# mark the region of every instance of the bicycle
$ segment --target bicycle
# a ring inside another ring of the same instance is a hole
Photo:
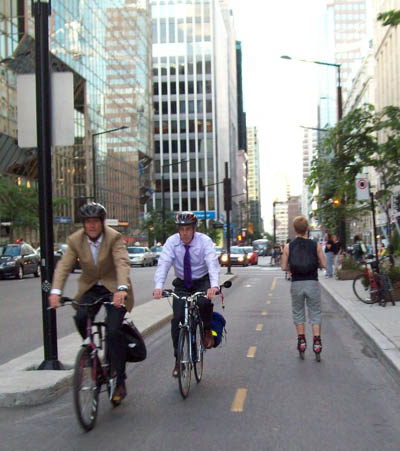
[[[197,383],[201,382],[204,366],[204,354],[206,350],[204,343],[204,331],[199,309],[197,302],[198,298],[206,296],[206,291],[201,291],[185,296],[181,296],[177,294],[172,290],[169,289],[162,292],[162,297],[169,297],[171,296],[184,301],[184,322],[180,324],[177,354],[179,391],[185,400],[190,392],[191,373],[193,367]],[[222,288],[228,288],[232,285],[230,281],[227,281],[220,286],[219,292],[222,296]]]
[[[391,302],[393,306],[395,303],[392,292],[392,286],[391,281],[388,275],[384,273],[378,273],[379,264],[375,259],[369,258],[363,262],[364,266],[364,272],[356,276],[353,281],[353,290],[357,298],[361,301],[367,304],[373,304],[378,302],[380,306],[385,307],[387,302]]]
[[[106,323],[103,321],[92,321],[89,309],[97,304],[110,305],[114,303],[106,300],[112,298],[112,292],[97,299],[93,304],[83,304],[67,297],[62,297],[60,301],[62,306],[69,304],[87,308],[87,336],[83,341],[82,346],[76,357],[73,378],[73,394],[74,408],[79,423],[85,431],[90,431],[95,426],[99,405],[99,397],[102,385],[106,385],[106,388],[110,402],[116,407],[112,400],[116,386],[116,375],[111,366],[106,341],[107,334]]]

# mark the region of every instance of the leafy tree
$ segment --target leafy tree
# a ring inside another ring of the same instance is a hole
[[[383,26],[396,26],[400,24],[400,10],[392,10],[378,14],[377,19],[377,20],[382,22]]]
[[[385,107],[381,112],[376,112],[373,105],[367,104],[362,107],[355,109],[348,114],[333,128],[329,130],[327,137],[319,148],[318,155],[313,159],[311,173],[307,181],[312,191],[318,189],[317,200],[319,206],[318,211],[322,223],[328,228],[332,230],[340,218],[348,216],[357,217],[365,214],[369,207],[367,202],[357,202],[355,194],[355,177],[365,167],[373,167],[379,177],[381,188],[378,192],[377,199],[389,222],[390,199],[394,189],[398,184],[400,173],[400,167],[398,163],[400,159],[400,108],[393,106]],[[333,199],[339,199],[340,203],[335,207],[333,203]]]
[[[144,220],[142,221],[141,226],[142,231],[147,231],[149,235],[149,243],[153,243],[155,241],[162,242],[163,238],[162,211],[160,210],[153,210],[147,214]],[[175,221],[174,213],[171,211],[165,211],[165,233],[167,237],[177,232]]]

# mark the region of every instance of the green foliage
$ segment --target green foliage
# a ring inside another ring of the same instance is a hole
[[[341,268],[343,270],[360,270],[360,266],[358,262],[355,261],[352,257],[353,256],[348,256],[342,261]]]
[[[400,266],[392,266],[388,271],[387,273],[390,278],[392,282],[400,282]]]
[[[333,230],[341,217],[348,217],[357,218],[366,214],[369,210],[368,201],[356,202],[355,177],[365,167],[373,167],[380,177],[382,189],[376,199],[389,218],[390,198],[393,193],[393,188],[398,185],[400,172],[400,108],[393,106],[385,107],[381,112],[376,112],[373,105],[367,104],[362,107],[353,110],[343,118],[334,128],[330,129],[318,150],[318,154],[313,160],[309,178],[306,180],[312,191],[318,188],[317,202],[320,220],[328,229]],[[334,206],[332,201],[336,198],[341,200],[340,205]]]
[[[161,243],[163,239],[162,210],[153,210],[147,214],[146,218],[141,222],[141,227],[142,231],[147,231],[149,235],[149,243],[153,243],[154,240]],[[165,234],[167,238],[178,231],[176,227],[174,213],[171,211],[165,211]]]
[[[377,19],[377,20],[382,22],[383,26],[396,26],[400,24],[400,10],[392,10],[378,14]]]

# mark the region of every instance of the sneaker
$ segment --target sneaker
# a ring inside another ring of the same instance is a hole
[[[172,374],[173,377],[178,377],[179,369],[178,362],[176,359],[175,362],[174,368]]]
[[[313,349],[314,353],[320,353],[322,350],[322,345],[321,338],[318,336],[314,336],[313,343]]]
[[[305,352],[307,347],[307,345],[306,340],[304,335],[299,335],[298,338],[298,342],[297,347],[299,352]]]
[[[214,344],[214,338],[211,330],[205,330],[204,333],[204,345],[206,349],[210,349],[213,348]]]
[[[122,400],[126,397],[127,393],[126,386],[124,382],[121,384],[117,385],[116,389],[112,398],[112,403],[114,406],[118,406],[120,405]]]

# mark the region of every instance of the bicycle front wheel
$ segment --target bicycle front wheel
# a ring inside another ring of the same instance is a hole
[[[378,302],[380,298],[380,293],[379,288],[372,290],[370,281],[367,275],[363,274],[359,274],[361,275],[356,276],[353,282],[353,289],[354,293],[359,300],[367,304],[372,304]]]
[[[188,396],[190,388],[191,376],[190,346],[189,334],[187,328],[181,328],[179,336],[178,347],[178,373],[179,387],[182,397],[185,398]]]
[[[193,336],[193,344],[192,349],[193,355],[194,371],[195,377],[197,382],[200,382],[202,377],[203,371],[204,346],[203,344],[204,334],[202,322],[198,320],[195,325]]]
[[[94,361],[91,357],[88,348],[82,348],[77,355],[74,372],[73,383],[73,396],[75,411],[79,422],[85,431],[90,431],[95,425],[98,409],[99,388],[96,378],[96,371],[94,367]]]

